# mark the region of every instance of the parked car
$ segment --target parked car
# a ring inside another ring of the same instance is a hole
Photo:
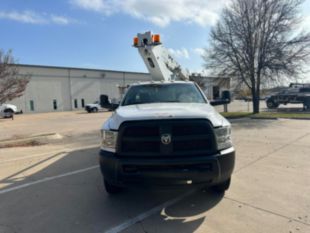
[[[13,114],[17,114],[22,113],[22,111],[18,111],[18,110],[17,106],[10,104],[4,104],[0,105],[0,116],[5,118],[9,118],[12,117]]]

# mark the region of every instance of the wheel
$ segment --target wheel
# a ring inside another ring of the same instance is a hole
[[[222,193],[229,189],[231,180],[231,178],[229,178],[229,179],[212,187],[213,190],[219,193]]]
[[[96,108],[92,108],[92,112],[98,112],[98,108],[94,107]]]
[[[113,194],[120,193],[122,190],[122,188],[111,184],[111,183],[105,180],[104,179],[104,184],[106,192],[109,194]]]
[[[273,101],[272,100],[268,100],[266,103],[266,104],[269,109],[273,109],[278,107],[280,105],[278,104],[277,104]]]

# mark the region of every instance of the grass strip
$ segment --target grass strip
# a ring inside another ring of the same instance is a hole
[[[263,112],[256,114],[255,114],[248,112],[221,112],[221,115],[229,119],[241,118],[248,117],[252,117],[257,119],[262,118],[260,119],[269,118],[277,118],[296,119],[309,119],[310,121],[310,113],[289,113],[271,112]]]

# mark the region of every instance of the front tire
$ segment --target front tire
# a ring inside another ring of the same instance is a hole
[[[111,195],[119,193],[122,191],[122,188],[114,185],[109,182],[106,180],[104,180],[104,184],[106,192]]]
[[[98,112],[98,108],[93,108],[92,111],[93,112],[95,113]]]
[[[223,193],[227,190],[229,189],[231,181],[231,178],[229,178],[229,179],[212,187],[213,190],[218,193]]]
[[[306,100],[305,100],[303,104],[304,105],[303,109],[306,111],[309,111],[310,109],[310,98]]]
[[[267,107],[270,109],[274,109],[278,107],[280,105],[271,100],[268,100],[266,103]]]

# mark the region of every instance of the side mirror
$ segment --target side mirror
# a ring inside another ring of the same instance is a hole
[[[104,107],[110,105],[110,103],[109,99],[107,95],[100,95],[100,103],[101,107]]]
[[[222,91],[221,99],[218,99],[210,101],[210,104],[213,106],[228,104],[231,102],[231,95],[230,91],[226,90],[224,91]]]
[[[120,104],[118,103],[113,104],[115,103],[113,103],[111,104],[109,109],[113,111],[117,109],[118,108]]]
[[[118,108],[119,104],[120,103],[111,103],[109,99],[108,95],[100,95],[100,104],[102,108],[105,108],[111,111],[113,111]]]
[[[222,92],[222,99],[225,100],[229,100],[230,103],[231,99],[231,92],[229,90],[225,90],[223,91]]]

